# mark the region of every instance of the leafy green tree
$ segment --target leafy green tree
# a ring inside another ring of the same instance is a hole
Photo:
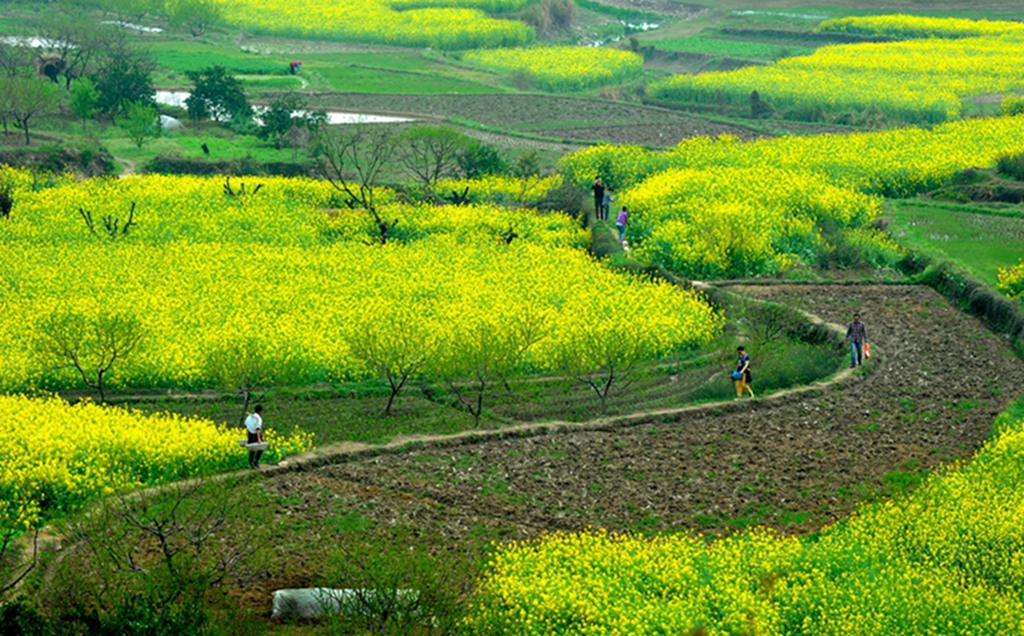
[[[82,120],[83,132],[86,128],[86,123],[88,119],[92,118],[97,110],[101,94],[95,83],[91,78],[84,78],[75,84],[71,92],[70,99],[70,106],[75,115]]]
[[[0,75],[7,77],[15,77],[24,72],[31,67],[32,63],[31,54],[28,47],[12,44],[0,43]]]
[[[169,23],[172,27],[184,29],[190,33],[194,38],[204,34],[208,29],[221,21],[222,15],[221,5],[212,0],[171,0],[165,4]]]
[[[581,323],[576,329],[566,330],[567,337],[560,340],[556,354],[559,365],[565,373],[575,378],[591,389],[600,400],[602,412],[606,411],[609,396],[613,387],[626,388],[635,380],[642,362],[656,355],[646,335],[640,329],[620,328],[619,324],[629,324],[628,319]]]
[[[459,158],[472,146],[472,140],[449,126],[414,126],[402,134],[398,160],[408,174],[422,183],[431,193],[439,179],[458,176],[459,168]]]
[[[15,127],[23,131],[26,145],[31,144],[30,131],[30,123],[32,119],[43,116],[55,111],[59,102],[58,89],[51,83],[36,77],[22,75],[14,78],[0,78],[0,107],[4,111],[5,129],[7,116],[13,121]]]
[[[507,171],[507,165],[505,160],[494,146],[475,141],[468,146],[460,155],[458,159],[459,166],[466,177],[471,178],[487,175],[502,174]]]
[[[150,104],[139,102],[127,103],[125,115],[119,119],[118,125],[140,149],[147,140],[159,137],[161,133],[161,127],[159,121],[159,115],[155,107]]]
[[[273,140],[275,147],[280,148],[282,142],[294,128],[304,128],[311,131],[325,124],[327,115],[324,111],[310,111],[304,97],[297,92],[289,91],[275,96],[266,110],[260,114],[261,123],[258,134],[262,138]]]
[[[223,66],[215,65],[196,71],[186,72],[187,77],[194,83],[193,90],[185,102],[189,115],[196,121],[209,118],[218,121],[226,121],[234,119],[251,119],[253,113],[251,105],[245,95],[242,84],[238,79],[230,75]]]
[[[152,80],[153,63],[147,52],[134,50],[126,46],[111,51],[111,57],[105,60],[103,64],[91,77],[100,93],[97,109],[101,112],[116,117],[125,114],[128,104],[140,102],[150,104],[154,102],[155,90]]]

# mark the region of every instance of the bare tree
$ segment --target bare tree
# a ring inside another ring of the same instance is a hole
[[[103,615],[117,611],[127,600],[141,598],[151,603],[157,612],[172,611],[177,604],[201,604],[206,592],[228,581],[245,579],[254,560],[266,544],[264,529],[250,524],[261,502],[254,490],[231,478],[222,480],[196,479],[107,498],[85,513],[71,518],[61,524],[59,530],[66,548],[64,558],[53,566],[46,592],[59,604]]]
[[[222,20],[221,5],[211,0],[172,0],[166,3],[166,9],[170,25],[179,28],[186,30],[195,38],[206,32],[209,28]]]
[[[470,139],[450,127],[415,126],[401,135],[399,161],[408,173],[422,183],[432,193],[438,180],[448,177],[456,177],[460,170],[459,159],[470,145]]]
[[[69,91],[73,81],[90,73],[97,58],[109,47],[112,40],[117,39],[117,34],[110,28],[83,18],[80,11],[66,13],[57,11],[47,14],[40,28],[40,38],[46,45],[38,49],[39,60],[47,60],[54,70],[55,75],[50,77],[56,82],[58,76],[63,78],[64,88]]]
[[[38,551],[38,509],[35,503],[26,499],[25,493],[16,490],[2,492],[0,498],[0,598],[9,591],[16,588],[20,583],[36,566]],[[25,536],[30,537],[31,543],[28,555],[22,555],[16,547],[17,540]],[[0,468],[0,483],[11,483],[4,474],[10,469],[3,464]],[[23,535],[27,528],[28,533]]]
[[[33,118],[46,115],[56,109],[59,99],[52,84],[38,78],[27,76],[19,76],[12,78],[0,78],[0,109],[4,110],[5,130],[7,117],[13,120],[15,128],[21,129],[24,133],[26,146],[31,143],[30,132],[30,123]]]
[[[119,217],[115,217],[113,214],[103,215],[100,219],[102,222],[102,233],[98,230],[91,211],[79,208],[79,213],[84,222],[92,234],[96,236],[103,236],[112,239],[127,235],[130,228],[136,224],[134,214],[136,207],[136,202],[132,201],[129,208],[127,219],[123,220]]]
[[[239,422],[242,427],[250,405],[261,400],[266,388],[270,386],[280,368],[280,362],[267,354],[265,345],[254,338],[244,338],[227,342],[209,352],[205,361],[205,371],[217,384],[238,394],[242,401],[242,406]]]
[[[104,402],[108,377],[115,365],[121,363],[135,351],[146,333],[140,321],[132,315],[116,313],[87,317],[79,312],[54,312],[40,325],[36,349],[46,362],[57,368],[71,368],[75,370],[85,385],[99,393],[100,401]]]
[[[346,204],[351,208],[362,208],[372,216],[377,232],[374,241],[385,244],[398,220],[388,221],[381,217],[376,205],[375,190],[379,185],[382,173],[396,155],[398,134],[391,125],[357,123],[343,126],[320,126],[314,133],[312,152],[317,172],[347,197]]]
[[[32,68],[32,54],[29,48],[24,46],[13,44],[0,43],[0,75],[7,77],[15,77]]]
[[[101,10],[107,15],[118,21],[139,23],[148,16],[164,12],[164,0],[100,0],[99,5]]]

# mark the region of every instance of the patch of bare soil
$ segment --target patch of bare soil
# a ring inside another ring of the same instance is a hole
[[[627,143],[664,145],[663,138],[656,138],[656,131],[660,128],[679,136],[676,142],[686,136],[731,134],[743,139],[755,138],[759,134],[742,126],[717,123],[696,115],[645,105],[596,99],[533,95],[379,95],[346,93],[324,93],[309,96],[311,106],[325,109],[426,118],[456,119],[478,123],[494,130],[512,131],[524,135],[537,135],[559,139],[584,141],[605,140]]]
[[[929,288],[904,286],[751,286],[743,289],[750,295],[784,302],[841,325],[859,309],[876,354],[867,374],[857,373],[826,388],[643,416],[627,426],[607,422],[584,430],[425,446],[410,452],[373,456],[338,455],[327,465],[268,475],[264,485],[284,503],[277,514],[283,519],[304,519],[311,528],[330,528],[337,516],[356,515],[374,523],[422,528],[425,535],[446,537],[453,545],[483,537],[509,539],[537,537],[555,530],[579,531],[591,526],[615,530],[726,533],[751,524],[767,525],[787,533],[806,533],[851,513],[862,500],[891,495],[939,464],[968,458],[989,435],[993,418],[1024,384],[1024,363],[1013,355],[1002,339],[954,308]],[[288,567],[263,582],[266,587],[307,584],[317,569],[316,555],[287,555]],[[757,386],[757,346],[752,348],[755,391]]]

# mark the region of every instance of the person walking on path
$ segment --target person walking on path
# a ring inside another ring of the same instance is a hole
[[[853,320],[848,326],[846,336],[846,340],[850,343],[851,353],[851,360],[850,369],[863,364],[864,347],[867,340],[865,324],[861,322],[859,313],[854,313]]]
[[[618,241],[620,245],[624,242],[626,226],[627,225],[629,216],[627,208],[623,206],[618,213],[615,225],[618,231]]]
[[[613,195],[613,191],[610,187],[606,187],[603,196],[599,217],[600,220],[607,221],[609,217],[610,207],[611,203],[614,199]]]
[[[751,361],[750,357],[743,346],[737,347],[738,356],[737,365],[732,374],[736,386],[737,399],[742,398],[744,391],[748,392],[751,398],[755,397],[750,384],[752,377],[749,369]]]
[[[595,218],[600,219],[601,217],[601,211],[603,204],[605,192],[605,187],[600,176],[596,176],[592,187],[594,202]]]
[[[245,420],[245,424],[247,431],[247,444],[263,443],[262,431],[263,425],[262,413],[263,409],[262,405],[257,404],[254,408],[254,412],[249,414]],[[258,469],[263,450],[253,450],[249,449],[249,466],[253,469]]]

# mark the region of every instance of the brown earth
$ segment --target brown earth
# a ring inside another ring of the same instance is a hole
[[[308,97],[313,108],[413,117],[427,119],[443,118],[480,124],[494,132],[509,131],[518,135],[538,136],[570,142],[609,141],[628,144],[671,145],[686,137],[730,134],[744,140],[759,138],[765,134],[746,127],[713,121],[699,116],[653,106],[596,99],[535,95],[380,95],[345,93],[318,93]]]
[[[767,525],[785,533],[804,534],[851,513],[861,501],[887,496],[913,486],[927,469],[969,457],[990,434],[993,418],[1019,392],[1024,379],[1024,363],[1014,356],[1003,340],[926,288],[907,286],[785,286],[743,287],[750,295],[785,302],[835,323],[845,323],[854,310],[861,311],[875,355],[869,367],[838,381],[786,394],[595,422],[580,427],[552,425],[548,434],[527,433],[454,442],[426,443],[404,452],[344,454],[344,448],[328,449],[311,464],[271,469],[262,483],[281,503],[276,516],[310,529],[307,539],[332,544],[345,536],[336,523],[338,516],[358,517],[386,527],[408,526],[456,545],[486,539],[524,539],[557,530],[582,530],[590,526],[633,531],[726,533],[751,524]],[[276,551],[287,567],[248,586],[243,595],[262,603],[275,588],[315,584],[322,563],[296,536],[282,536]],[[752,346],[754,383],[757,390],[757,346]]]

